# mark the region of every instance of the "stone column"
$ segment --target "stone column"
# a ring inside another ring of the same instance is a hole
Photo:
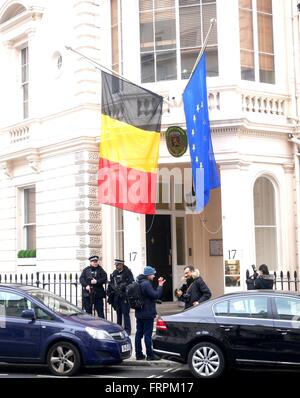
[[[80,262],[80,269],[83,269],[87,264],[88,257],[95,254],[102,258],[102,218],[101,209],[98,203],[97,196],[97,182],[98,160],[98,151],[83,151],[75,153],[76,165],[78,165],[79,173],[76,177],[76,181],[75,185],[79,187],[79,197],[76,204],[76,209],[79,213],[79,223],[76,229],[76,234],[80,237],[78,242],[80,242],[76,257]]]
[[[75,39],[72,45],[74,49],[98,62],[100,61],[100,15],[99,6],[96,2],[92,2],[88,0],[79,0],[74,2],[73,8],[74,10],[74,29]],[[78,106],[87,103],[96,104],[100,103],[100,74],[93,65],[88,62],[78,55],[74,54],[75,62],[75,67],[74,71],[76,76],[76,82],[75,95],[77,99]]]
[[[146,240],[145,219],[145,215],[126,211],[124,211],[124,254],[126,265],[130,268],[135,276],[141,273],[146,264]]]
[[[241,286],[226,286],[224,277],[224,289],[225,293],[234,290],[239,290],[242,288],[246,289],[245,278],[246,271],[255,261],[255,242],[252,217],[253,213],[252,202],[253,193],[250,184],[248,173],[248,164],[239,160],[219,162],[220,166],[221,186],[222,225],[223,237],[223,254],[224,264],[223,271],[225,277],[225,261],[238,260],[240,263],[240,282]]]

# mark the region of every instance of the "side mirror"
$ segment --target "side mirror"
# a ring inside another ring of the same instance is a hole
[[[23,310],[22,313],[22,318],[33,320],[37,319],[36,318],[35,311],[32,309],[26,309],[28,310]]]

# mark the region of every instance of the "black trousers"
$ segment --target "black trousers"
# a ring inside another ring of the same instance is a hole
[[[83,306],[86,312],[90,314],[94,313],[93,312],[93,306],[96,311],[99,318],[105,318],[104,314],[104,310],[103,299],[96,295],[90,295],[88,296],[84,296],[83,299]]]
[[[116,305],[115,305],[117,316],[117,322],[120,326],[124,326],[124,328],[126,332],[130,335],[131,334],[131,330],[130,311],[130,307],[128,303],[122,298],[121,297],[116,300]],[[124,325],[122,321],[124,318]]]

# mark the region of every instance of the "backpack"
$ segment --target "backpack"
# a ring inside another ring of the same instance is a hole
[[[129,305],[132,309],[140,309],[142,308],[144,304],[144,300],[142,295],[141,288],[140,284],[136,281],[134,281],[126,287],[126,293],[127,301]]]

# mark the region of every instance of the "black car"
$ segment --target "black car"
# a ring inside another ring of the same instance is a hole
[[[300,294],[298,293],[264,290],[254,291],[231,293],[205,302],[175,315],[165,316],[158,319],[153,344],[155,353],[168,359],[188,364],[190,369],[194,376],[202,378],[211,378],[220,376],[227,367],[237,367],[243,364],[259,366],[283,366],[300,367]]]

